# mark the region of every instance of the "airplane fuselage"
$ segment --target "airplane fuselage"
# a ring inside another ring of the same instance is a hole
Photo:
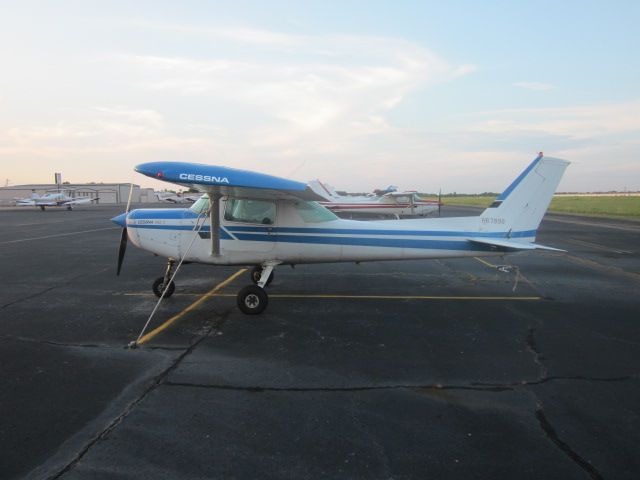
[[[182,258],[186,261],[222,265],[249,265],[269,262],[285,264],[421,259],[505,254],[494,247],[469,242],[468,237],[517,238],[524,241],[535,237],[535,232],[486,232],[478,231],[479,217],[471,217],[376,221],[366,222],[333,218],[327,221],[306,221],[300,214],[299,202],[278,199],[275,217],[270,224],[233,221],[225,217],[225,199],[221,203],[220,254],[213,256],[208,216],[202,216],[190,209],[152,209],[134,210],[125,217],[129,237],[136,246],[168,258]]]

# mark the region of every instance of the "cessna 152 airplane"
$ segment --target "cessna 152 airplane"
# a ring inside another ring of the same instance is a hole
[[[269,304],[265,287],[271,282],[275,266],[329,262],[352,262],[502,255],[513,252],[538,249],[562,251],[535,243],[536,232],[560,180],[569,162],[540,154],[480,216],[376,221],[364,222],[339,218],[315,201],[321,199],[306,184],[269,175],[224,167],[178,162],[155,162],[138,165],[134,170],[147,176],[199,190],[206,194],[189,209],[139,209],[124,213],[111,220],[123,227],[116,273],[120,273],[128,238],[138,247],[169,259],[165,275],[153,283],[153,292],[161,298],[170,296],[175,290],[173,279],[176,262],[196,262],[217,265],[255,266],[250,277],[254,284],[242,288],[237,295],[237,305],[246,314],[259,314]]]
[[[88,204],[98,200],[98,197],[93,198],[89,197],[71,197],[62,192],[58,192],[54,193],[48,193],[41,196],[35,193],[33,194],[31,198],[15,199],[16,206],[34,206],[39,208],[44,211],[46,207],[58,207],[63,206],[67,208],[67,210],[72,210],[73,205],[84,204]]]
[[[309,187],[324,199],[318,203],[342,217],[348,216],[355,218],[365,216],[386,216],[393,215],[398,219],[402,216],[428,216],[440,212],[440,200],[427,200],[418,195],[415,191],[398,192],[396,187],[390,186],[383,190],[375,190],[381,195],[357,196],[338,195],[333,188],[318,180],[309,181]]]

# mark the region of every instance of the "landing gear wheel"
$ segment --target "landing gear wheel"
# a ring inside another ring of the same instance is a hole
[[[256,285],[249,285],[240,290],[237,296],[237,305],[242,312],[246,314],[259,314],[268,306],[268,296],[264,289],[261,288]]]
[[[262,274],[262,270],[263,270],[261,266],[257,266],[252,269],[250,276],[253,283],[257,285],[260,279]],[[265,287],[269,285],[272,281],[274,277],[274,271],[272,271],[265,285]]]
[[[158,297],[161,297],[164,290],[164,277],[158,277],[154,282],[152,286],[153,293]],[[175,282],[171,281],[168,288],[166,294],[165,292],[164,298],[168,298],[174,293],[175,289]]]

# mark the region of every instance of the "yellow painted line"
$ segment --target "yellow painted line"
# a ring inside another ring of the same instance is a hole
[[[248,269],[243,268],[238,271],[206,293],[200,298],[187,307],[179,313],[175,315],[158,327],[146,334],[138,340],[137,344],[140,345],[145,343],[165,330],[175,322],[181,318],[186,314],[196,308],[205,301],[214,295],[218,291],[230,283],[247,270]]]
[[[144,297],[151,296],[155,296],[155,294],[144,292],[139,292],[137,293],[125,293],[123,294],[115,293],[112,295],[135,296]],[[171,296],[174,297],[179,297],[196,296],[200,296],[200,293],[175,293]]]
[[[536,296],[521,296],[517,297],[513,296],[413,296],[391,295],[350,295],[328,294],[269,294],[269,298],[296,298],[319,299],[362,299],[366,300],[370,299],[375,300],[381,299],[386,300],[467,300],[471,301],[476,300],[487,300],[491,301],[502,300],[516,300],[521,301],[542,300],[544,297]],[[222,294],[215,295],[219,297],[235,297],[235,294]]]
[[[487,266],[491,268],[497,268],[497,266],[492,264],[489,262],[482,259],[478,257],[473,257],[474,259]]]
[[[510,300],[523,301],[542,300],[544,297],[536,296],[430,296],[388,295],[353,295],[331,294],[268,294],[272,298],[296,298],[319,299],[362,299],[366,300],[370,299],[375,300],[377,299],[386,300],[455,300],[472,301],[476,300],[485,301],[491,301]],[[228,293],[216,293],[215,297],[236,297],[236,294]],[[151,293],[133,293],[124,295],[135,296],[156,296]],[[184,296],[193,296],[197,294],[181,294]]]

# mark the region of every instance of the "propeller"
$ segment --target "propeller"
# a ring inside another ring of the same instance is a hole
[[[117,276],[119,276],[122,266],[126,250],[128,239],[128,235],[126,223],[126,218],[129,212],[132,198],[133,188],[133,183],[130,183],[130,189],[126,209],[124,214],[116,218],[121,220],[121,222],[116,222],[123,225],[120,241],[119,249],[118,253],[117,270]]]
[[[442,204],[441,197],[441,188],[439,189],[438,200],[438,217],[441,217],[441,208]]]

